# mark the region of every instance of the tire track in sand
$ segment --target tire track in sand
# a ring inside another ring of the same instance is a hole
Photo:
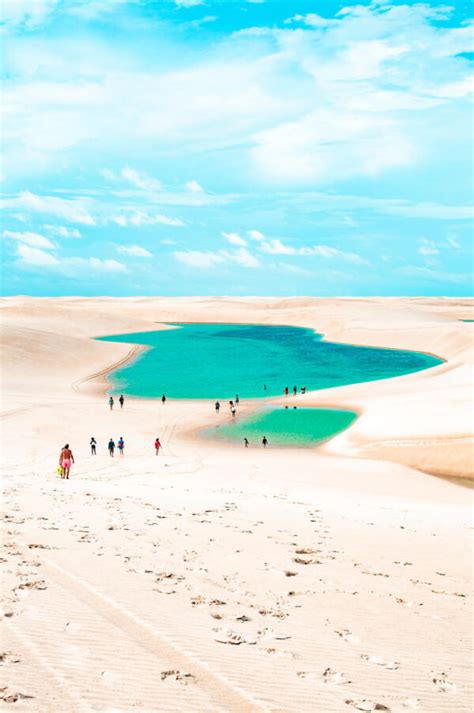
[[[167,661],[170,668],[189,671],[196,679],[197,685],[202,689],[226,712],[245,713],[260,713],[273,710],[263,702],[255,699],[252,695],[229,681],[221,674],[212,670],[205,662],[199,661],[191,654],[184,650],[166,635],[157,631],[149,624],[114,600],[110,596],[99,591],[83,579],[41,554],[40,558],[46,572],[62,587],[72,592],[74,596],[92,609],[102,618],[109,622],[149,652]]]

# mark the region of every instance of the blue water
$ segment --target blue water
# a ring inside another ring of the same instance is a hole
[[[323,442],[346,429],[357,417],[356,413],[348,410],[300,408],[294,409],[290,406],[289,408],[266,408],[246,418],[237,417],[225,423],[205,430],[202,434],[215,438],[244,444],[244,438],[248,439],[250,447],[262,447],[262,439],[264,435],[267,439],[269,448],[274,445],[281,446],[313,446]],[[223,413],[216,416],[216,421],[222,419]]]
[[[231,324],[180,324],[178,328],[156,331],[101,337],[103,341],[122,342],[144,345],[151,347],[129,364],[111,373],[112,393],[143,397],[160,397],[164,392],[167,397],[185,399],[233,399],[237,393],[242,398],[268,397],[282,394],[284,389],[305,386],[307,390],[322,389],[353,383],[384,379],[426,369],[441,363],[441,359],[419,352],[354,346],[326,341],[311,329],[285,326],[235,325]]]

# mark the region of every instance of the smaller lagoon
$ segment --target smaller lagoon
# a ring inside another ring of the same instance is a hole
[[[308,408],[290,408],[284,407],[265,409],[247,418],[237,419],[229,423],[207,429],[203,433],[203,435],[231,442],[244,444],[244,438],[248,439],[250,447],[262,447],[262,438],[267,437],[269,447],[273,445],[282,446],[314,446],[328,440],[348,428],[358,416],[355,412],[347,410]]]

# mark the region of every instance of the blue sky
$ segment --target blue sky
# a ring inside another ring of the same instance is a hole
[[[302,0],[3,0],[1,29],[4,46],[2,289],[4,295],[242,295],[472,295],[472,81],[473,38],[468,3],[354,3]]]

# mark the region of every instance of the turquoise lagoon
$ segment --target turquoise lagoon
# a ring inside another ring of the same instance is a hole
[[[308,329],[289,326],[270,326],[239,324],[186,324],[163,330],[101,337],[105,341],[131,343],[149,347],[139,357],[108,375],[112,385],[111,393],[141,397],[156,398],[165,393],[167,397],[179,399],[233,399],[237,393],[241,399],[281,395],[286,386],[290,390],[304,386],[309,391],[394,377],[426,369],[441,364],[441,359],[421,352],[355,346],[325,341],[322,335]]]
[[[267,438],[269,446],[316,446],[348,428],[357,417],[357,413],[347,410],[300,408],[294,409],[290,406],[287,410],[283,407],[275,408],[266,408],[247,418],[239,419],[226,424],[204,430],[203,435],[217,438],[223,440],[243,443],[244,436],[248,439],[250,447],[255,446],[261,447],[263,435]]]

